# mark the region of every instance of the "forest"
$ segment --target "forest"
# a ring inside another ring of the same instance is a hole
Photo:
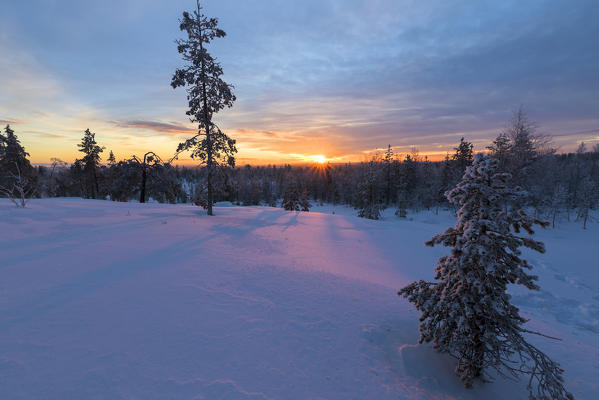
[[[355,208],[358,216],[377,220],[384,208],[395,208],[397,217],[404,218],[411,212],[450,207],[444,193],[454,187],[473,158],[474,146],[463,137],[442,161],[431,161],[414,149],[408,154],[396,153],[391,145],[366,161],[341,164],[242,166],[219,165],[214,176],[214,199],[245,206],[257,205],[282,206],[287,209],[309,211],[310,202],[348,205]],[[14,199],[16,203],[24,205],[29,197],[77,197],[125,202],[130,201],[172,203],[193,203],[204,207],[206,203],[206,168],[174,165],[171,159],[166,161],[153,152],[117,161],[112,152],[103,160],[102,155],[106,149],[98,144],[93,132],[86,130],[78,147],[83,156],[71,164],[53,158],[51,164],[34,166],[28,160],[29,155],[9,125],[0,136],[1,196]],[[599,202],[599,144],[590,149],[582,142],[575,153],[560,153],[551,146],[551,138],[537,133],[535,124],[530,122],[525,112],[520,109],[514,112],[513,118],[484,151],[499,160],[500,169],[511,174],[514,184],[527,192],[525,205],[534,209],[535,215],[548,219],[554,227],[561,220],[580,220],[585,228],[592,218],[589,211],[595,209]]]

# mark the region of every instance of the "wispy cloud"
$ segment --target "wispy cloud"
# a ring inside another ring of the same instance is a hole
[[[118,127],[132,129],[139,129],[148,130],[159,134],[178,135],[196,132],[196,129],[174,122],[164,122],[148,120],[136,120],[132,121],[126,121],[122,122],[114,121],[113,124]]]

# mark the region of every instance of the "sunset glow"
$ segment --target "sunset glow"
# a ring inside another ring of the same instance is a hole
[[[319,164],[323,164],[329,160],[324,156],[322,155],[314,155],[316,156],[312,156],[311,159],[312,161],[317,163]]]

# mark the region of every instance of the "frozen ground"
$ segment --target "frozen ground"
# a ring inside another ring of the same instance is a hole
[[[351,210],[332,206],[316,207],[317,212],[296,213],[265,207],[218,207],[213,218],[194,206],[124,203],[71,199],[33,200],[28,209],[17,209],[5,199],[0,200],[0,399],[527,399],[524,384],[500,381],[464,390],[453,374],[453,362],[417,344],[417,312],[395,293],[399,287],[417,278],[431,279],[436,260],[447,248],[426,248],[422,242],[454,222],[450,214],[419,213],[410,221],[400,221],[389,214],[383,222],[353,218]],[[515,301],[530,318],[530,327],[564,339],[560,342],[534,337],[534,342],[565,367],[567,386],[579,399],[593,399],[599,391],[599,303],[598,224],[584,232],[579,224],[563,224],[558,229],[539,232],[538,237],[548,245],[546,255],[529,254],[543,289],[539,292],[513,291]]]

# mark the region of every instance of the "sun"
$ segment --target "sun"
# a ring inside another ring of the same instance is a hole
[[[329,160],[323,155],[315,155],[310,157],[310,159],[314,162],[319,164],[323,164]]]

